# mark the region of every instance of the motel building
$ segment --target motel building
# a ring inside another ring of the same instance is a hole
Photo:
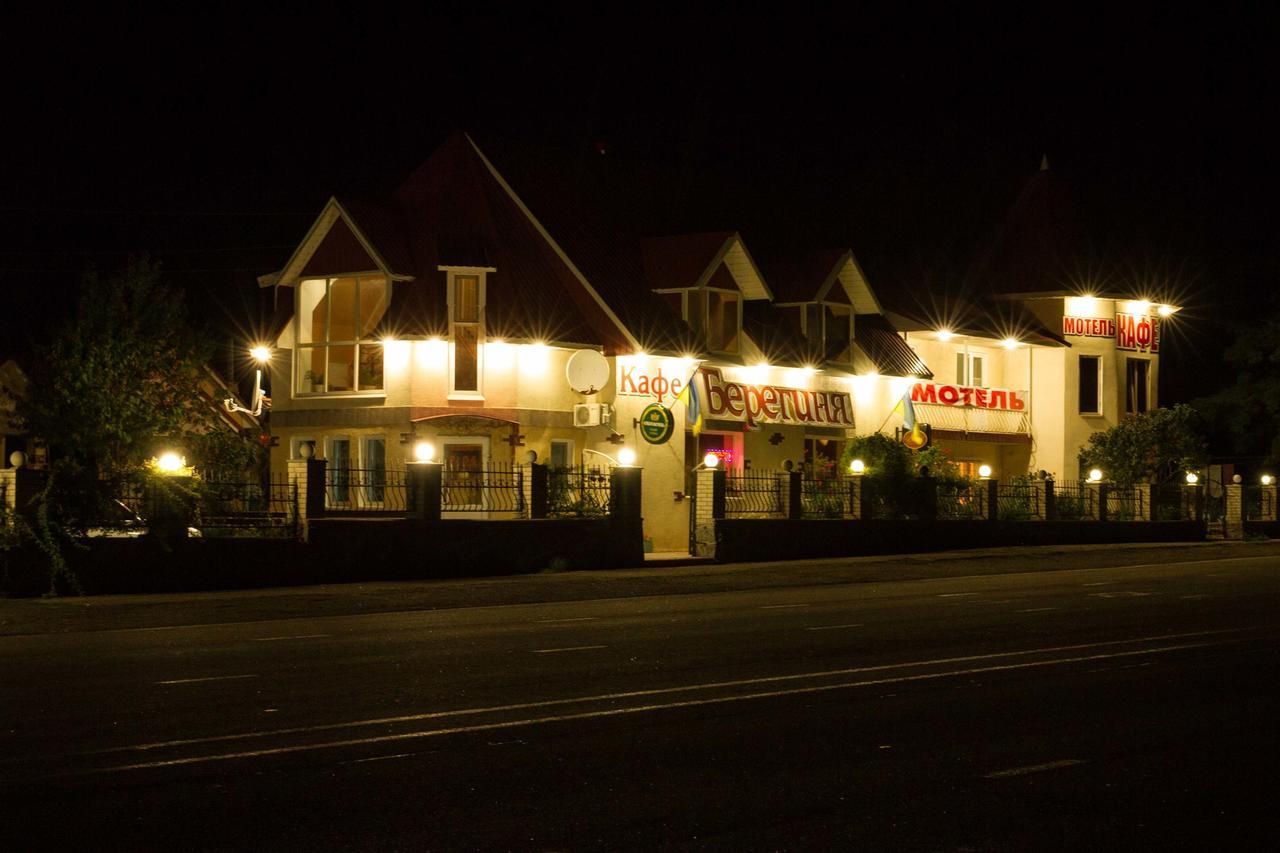
[[[1076,451],[1092,431],[1114,424],[1123,413],[1154,407],[1161,306],[1112,298],[1026,293],[1000,303],[1018,318],[1016,339],[993,323],[972,322],[945,328],[883,307],[851,249],[758,260],[736,231],[646,238],[622,233],[559,195],[553,178],[501,167],[466,134],[449,137],[390,197],[374,205],[335,197],[326,204],[283,268],[258,279],[275,308],[270,362],[272,470],[314,454],[347,486],[326,490],[332,502],[378,510],[387,491],[358,485],[390,483],[425,441],[454,484],[452,517],[509,518],[512,506],[494,506],[480,483],[535,460],[556,469],[608,467],[630,459],[642,469],[644,530],[658,552],[689,548],[694,471],[710,453],[732,474],[804,470],[811,476],[834,476],[848,438],[878,430],[893,435],[904,423],[899,401],[907,395],[936,441],[973,470],[987,463],[1000,478],[1043,468],[1058,477],[1077,477]],[[695,436],[686,385],[694,382],[702,429]]]

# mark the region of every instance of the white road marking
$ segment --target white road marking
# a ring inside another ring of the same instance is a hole
[[[807,627],[805,630],[812,631],[818,631],[842,629],[862,627],[862,623],[850,623],[848,624],[820,626]]]
[[[1084,764],[1084,761],[1076,759],[1063,759],[1036,765],[1013,768],[986,774],[982,777],[990,779],[1014,777]]]
[[[572,618],[549,619],[537,620],[537,624],[548,624],[565,623],[589,621],[596,621],[599,617],[574,617]]]
[[[294,640],[331,637],[331,634],[312,634],[308,635],[276,636],[275,637],[253,638],[253,642],[264,642],[275,641]]]
[[[536,649],[531,651],[536,654],[542,654],[586,650],[599,649],[606,648],[606,645],[588,645],[584,646],[554,648]]]
[[[254,674],[241,675],[206,677],[157,681],[155,684],[162,685],[169,685],[229,680],[250,679],[260,677]]]
[[[957,597],[970,596],[974,596],[979,595],[979,593],[973,592],[959,592],[961,593],[940,594],[936,597],[943,598]]]
[[[1116,581],[1104,581],[1100,582],[1085,583],[1081,586],[1088,587],[1093,587],[1107,585],[1113,585]]]
[[[1223,641],[1209,641],[1198,643],[1187,643],[1146,649],[1007,664],[948,671],[792,688],[599,710],[426,730],[218,754],[210,754],[86,770],[61,775],[91,775],[245,759],[461,734],[466,734],[579,720],[607,718],[678,709],[834,691],[908,682],[925,681],[987,673],[1153,654],[1217,645]]]
[[[761,606],[757,609],[779,609],[802,608],[810,606],[809,604],[805,603],[799,604],[785,604]]]
[[[1152,593],[1135,591],[1120,591],[1116,592],[1108,592],[1090,593],[1090,597],[1110,598],[1133,597],[1146,597],[1152,595]]]
[[[1016,612],[1022,613],[1043,612],[1048,611],[1052,611],[1060,609],[1056,607],[1041,607],[1037,608],[1034,608],[1019,610]]]
[[[138,744],[97,751],[88,754],[149,751],[157,749],[269,737],[423,721],[464,716],[545,708],[601,701],[612,701],[692,692],[713,689],[792,682],[797,680],[841,676],[908,668],[972,662],[1057,652],[1066,652],[1145,642],[1167,641],[1254,631],[1267,626],[1248,627],[1150,636],[1118,640],[890,664],[687,685],[492,706],[441,711],[233,734]],[[881,683],[896,683],[907,679],[886,679]],[[961,673],[930,674],[926,677],[939,677]],[[1043,664],[1034,662],[1028,664],[1016,664],[1013,668]],[[1069,661],[1094,659],[1071,657]],[[1144,652],[1124,652],[1121,656]]]

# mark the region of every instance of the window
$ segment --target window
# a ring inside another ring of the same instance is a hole
[[[740,300],[737,294],[714,290],[707,292],[707,340],[709,349],[715,352],[734,353],[739,352]]]
[[[565,470],[571,467],[574,456],[574,442],[567,440],[552,440],[549,464],[552,469],[559,470]]]
[[[363,477],[363,499],[366,504],[380,504],[385,501],[386,491],[386,436],[369,436],[364,439],[362,459]]]
[[[1078,411],[1082,414],[1101,414],[1101,358],[1097,356],[1081,355],[1079,359],[1079,380]]]
[[[843,450],[844,442],[831,438],[808,438],[804,439],[804,457],[803,462],[804,470],[814,476],[821,479],[836,476],[840,457]]]
[[[1144,413],[1148,411],[1148,396],[1149,364],[1148,360],[1128,358],[1126,362],[1126,413]]]
[[[450,334],[452,339],[451,360],[451,392],[464,395],[479,395],[481,391],[481,371],[480,348],[483,338],[483,316],[485,303],[484,282],[479,273],[449,273],[449,302]]]
[[[346,437],[330,437],[327,441],[326,455],[327,461],[327,478],[329,487],[327,493],[328,505],[333,506],[350,505],[352,488],[351,441]]]
[[[852,363],[852,307],[847,305],[825,303],[825,332],[824,353],[827,360],[843,364]]]
[[[985,355],[958,351],[956,355],[956,384],[975,387],[985,387],[984,380],[984,371]]]
[[[296,371],[296,387],[299,394],[376,392],[383,390],[383,347],[373,336],[388,307],[391,292],[386,279],[379,276],[303,279],[298,288]]]

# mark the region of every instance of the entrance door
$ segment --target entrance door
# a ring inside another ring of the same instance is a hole
[[[486,471],[488,456],[488,437],[462,437],[442,440],[443,454],[442,486],[443,490],[443,511],[453,513],[452,517],[468,517],[483,518],[486,505],[485,497]]]

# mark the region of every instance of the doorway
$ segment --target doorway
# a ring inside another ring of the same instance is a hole
[[[489,438],[480,436],[442,438],[442,510],[463,518],[486,518],[486,491],[489,457]]]

